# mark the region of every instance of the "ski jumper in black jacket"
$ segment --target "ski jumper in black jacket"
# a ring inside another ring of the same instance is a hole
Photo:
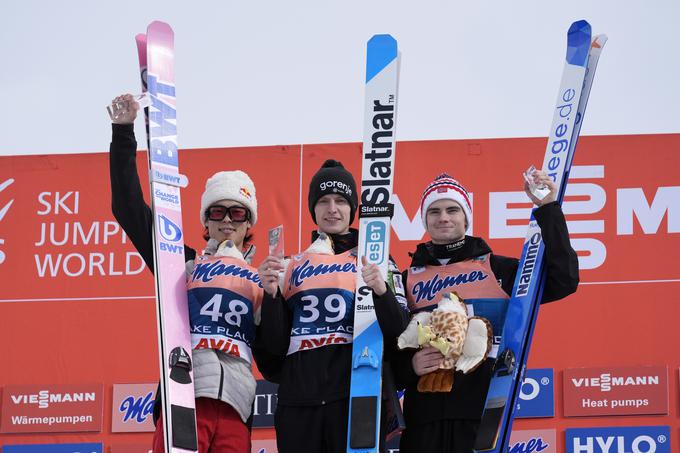
[[[399,351],[394,367],[398,387],[406,389],[404,399],[404,414],[407,428],[402,435],[400,449],[402,453],[472,452],[492,373],[493,359],[489,358],[477,369],[466,375],[455,371],[453,389],[447,393],[421,393],[416,389],[419,377],[413,369],[412,360],[415,350]],[[495,255],[483,239],[466,235],[462,240],[447,244],[420,243],[413,254],[410,268],[404,272],[404,281],[409,308],[414,312],[419,311],[419,306],[424,302],[423,285],[415,286],[413,280],[417,279],[429,269],[443,279],[447,276],[460,275],[461,263],[467,266],[478,262],[481,269],[489,269],[493,274],[487,282],[493,278],[497,281],[500,294],[510,297],[519,263],[518,259]],[[574,292],[578,284],[578,262],[576,254],[570,245],[566,222],[560,206],[556,201],[534,209],[534,215],[541,229],[545,246],[545,263],[547,274],[542,303],[558,300]],[[450,291],[459,291],[463,283],[449,287]],[[493,332],[497,337],[501,332]]]
[[[227,451],[250,451],[249,423],[252,413],[252,398],[255,392],[255,384],[249,365],[224,353],[209,349],[194,352],[194,370],[199,441],[199,447],[206,449],[204,444]],[[153,223],[151,210],[144,200],[136,165],[137,144],[134,135],[133,124],[113,124],[113,135],[110,150],[110,171],[112,198],[112,210],[115,217],[124,230],[152,273],[154,269],[152,234]],[[158,420],[160,413],[160,395],[157,391],[154,407],[154,423]],[[185,261],[196,260],[196,251],[185,245]],[[262,368],[267,369],[267,356],[265,352],[258,352],[257,357],[262,363],[258,363]],[[251,349],[257,349],[257,339],[260,329],[256,326],[256,340]],[[212,431],[201,432],[206,424],[210,424]],[[220,425],[226,419],[227,425]]]
[[[356,255],[353,251],[357,245],[358,235],[355,229],[346,233],[330,234],[333,244],[331,254],[324,257],[305,253],[291,258],[287,268],[289,276],[298,275],[294,280],[302,288],[311,281],[303,297],[291,290],[292,282],[290,277],[273,298],[266,290],[262,306],[261,327],[268,332],[262,343],[268,353],[282,358],[282,366],[278,373],[266,377],[279,383],[275,421],[278,451],[282,453],[305,451],[319,453],[346,453],[349,398],[352,355],[351,334],[342,336],[342,341],[313,347],[301,340],[295,325],[309,325],[319,339],[330,336],[320,334],[326,327],[318,329],[309,321],[314,315],[314,309],[324,307],[324,290],[332,288],[338,294],[342,294],[347,308],[343,318],[329,324],[328,331],[332,329],[337,332],[353,324],[353,308],[356,279]],[[349,224],[356,208],[356,186],[350,174],[337,162],[328,160],[314,178],[310,187],[310,210],[315,221],[313,209],[317,201],[325,194],[341,195],[349,201],[352,207]],[[396,338],[407,325],[408,313],[403,300],[399,301],[388,284],[388,290],[381,296],[374,295],[375,310],[385,343],[385,358],[396,350]],[[344,270],[340,276],[338,272],[303,273],[295,274],[295,270],[323,261],[327,263],[338,263]],[[318,305],[305,305],[305,300],[319,299]],[[383,379],[391,379],[390,373],[383,368]],[[286,285],[290,297],[286,299]],[[393,263],[391,271],[397,269]],[[301,283],[306,275],[310,277]]]

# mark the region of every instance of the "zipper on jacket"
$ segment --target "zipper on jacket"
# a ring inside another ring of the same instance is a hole
[[[222,398],[223,387],[224,381],[224,371],[223,364],[220,362],[219,361],[221,371],[220,382],[217,398],[219,400],[223,399]]]

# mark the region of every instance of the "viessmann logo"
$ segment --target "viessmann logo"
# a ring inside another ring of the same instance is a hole
[[[83,392],[61,393],[54,393],[47,390],[42,390],[37,393],[31,394],[11,394],[10,397],[13,404],[18,405],[37,405],[40,409],[48,408],[52,404],[76,403],[87,402],[96,402],[96,392]]]
[[[668,367],[664,365],[645,365],[639,366],[605,367],[568,369],[564,370],[563,390],[564,408],[564,416],[628,415],[659,414],[668,414],[669,405]]]
[[[584,377],[578,378],[571,378],[571,381],[574,386],[578,388],[583,387],[599,387],[600,391],[605,392],[611,391],[614,386],[640,386],[659,385],[660,381],[659,375],[639,376],[621,376],[613,375],[610,373],[603,373],[598,377],[594,377],[588,378]]]
[[[8,385],[4,387],[2,397],[2,409],[0,413],[0,433],[35,433],[58,432],[101,432],[103,404],[103,384],[38,384],[36,385]]]

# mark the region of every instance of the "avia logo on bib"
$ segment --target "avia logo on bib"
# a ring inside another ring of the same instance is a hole
[[[571,453],[616,453],[620,452],[631,453],[670,453],[670,426],[640,426],[638,427],[618,427],[578,428],[566,430],[566,452]]]

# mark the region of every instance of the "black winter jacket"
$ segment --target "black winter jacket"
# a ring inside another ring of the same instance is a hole
[[[455,372],[453,390],[448,393],[421,393],[416,390],[418,378],[413,369],[411,360],[415,351],[400,351],[393,361],[393,370],[395,374],[398,388],[405,388],[404,411],[407,427],[447,419],[462,419],[477,420],[481,417],[492,372],[493,359],[488,359],[475,371],[467,375]],[[545,247],[545,260],[547,276],[542,303],[554,301],[565,297],[575,292],[579,281],[577,255],[570,245],[566,222],[559,203],[552,202],[534,210],[534,215],[541,229]],[[463,246],[447,252],[429,242],[419,244],[412,256],[411,267],[434,266],[442,265],[438,258],[448,259],[447,264],[463,261],[490,253],[490,265],[501,287],[507,294],[511,294],[519,263],[518,259],[493,254],[490,248],[482,238],[466,236]],[[406,286],[407,271],[404,271],[404,285]]]
[[[266,353],[281,358],[281,367],[277,370],[260,370],[267,379],[279,383],[278,405],[313,406],[348,398],[349,394],[352,348],[352,344],[336,344],[286,355],[288,350],[292,323],[292,313],[280,292],[274,299],[265,292],[261,313],[261,327],[267,332],[262,341]],[[396,344],[396,338],[405,328],[408,322],[408,314],[397,301],[393,292],[389,289],[382,297],[373,296],[377,318],[383,334],[385,345]],[[335,253],[340,254],[357,246],[357,232],[353,229],[350,234],[340,236],[332,235]],[[386,346],[385,353],[386,358],[393,353],[394,349]],[[269,376],[267,371],[274,371]]]

